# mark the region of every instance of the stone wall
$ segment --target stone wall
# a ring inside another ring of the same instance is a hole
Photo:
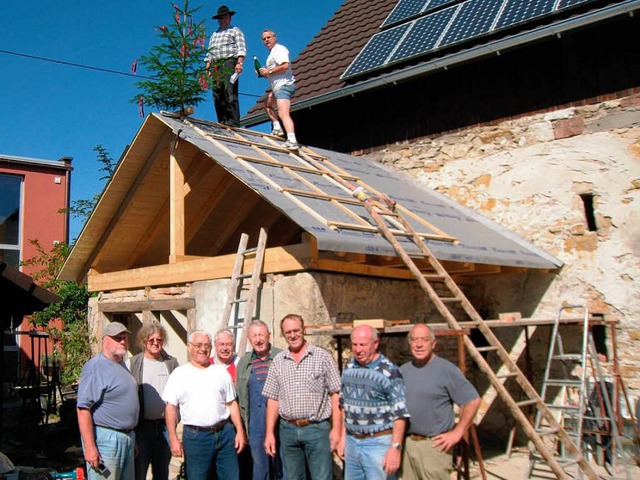
[[[502,311],[520,311],[532,318],[553,318],[562,304],[587,304],[592,312],[620,321],[617,331],[617,342],[621,373],[633,397],[640,393],[640,353],[633,343],[640,337],[640,207],[640,95],[618,100],[529,116],[406,143],[391,145],[366,157],[407,173],[419,182],[488,217],[562,260],[565,266],[553,275],[538,272],[484,278],[471,289],[475,305],[485,309],[483,315],[494,319]]]

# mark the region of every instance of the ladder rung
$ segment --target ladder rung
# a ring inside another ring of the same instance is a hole
[[[254,275],[251,273],[247,273],[245,274],[241,274],[235,277],[237,279],[241,279],[250,278]]]
[[[494,346],[485,346],[481,347],[476,347],[476,350],[480,352],[485,352],[498,350],[498,347]]]
[[[553,379],[547,379],[545,383],[548,386],[568,387],[571,386],[580,387],[582,384],[580,380]]]
[[[569,405],[563,405],[549,404],[545,404],[549,409],[562,410],[574,410],[579,411],[579,406]]]
[[[248,299],[235,299],[230,302],[232,304],[234,304],[243,303],[248,301]]]
[[[461,302],[462,300],[461,298],[457,297],[440,297],[440,300],[443,302],[448,303]]]
[[[441,275],[437,274],[423,274],[423,277],[427,280],[435,281],[439,280],[440,281],[444,281],[445,279],[445,277]]]
[[[555,360],[566,361],[582,361],[583,356],[581,355],[583,354],[562,354],[560,355],[555,355],[551,358]]]
[[[248,248],[241,252],[242,255],[245,255],[255,253],[257,251],[257,247],[252,247],[254,248]]]
[[[540,436],[551,435],[555,434],[556,433],[561,430],[561,426],[557,428],[549,428],[537,429],[536,431]]]
[[[535,399],[531,399],[529,400],[528,400],[517,402],[516,403],[517,406],[520,407],[528,406],[537,404],[539,400]]]
[[[515,377],[519,375],[519,372],[506,372],[508,373],[498,374],[495,376],[498,378],[508,378]]]

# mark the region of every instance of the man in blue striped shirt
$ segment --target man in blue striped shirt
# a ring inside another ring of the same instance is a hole
[[[345,480],[390,480],[395,479],[400,466],[402,445],[406,424],[409,414],[406,403],[404,382],[397,366],[382,354],[378,352],[379,343],[377,330],[368,325],[361,325],[352,330],[351,337],[353,357],[349,361],[342,375],[340,403],[344,419],[344,434],[337,453],[345,460]]]

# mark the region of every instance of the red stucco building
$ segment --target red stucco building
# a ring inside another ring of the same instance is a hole
[[[34,274],[34,268],[19,267],[20,262],[27,260],[37,255],[37,248],[30,242],[36,239],[45,251],[49,251],[57,242],[69,242],[68,215],[59,211],[69,207],[70,196],[71,158],[65,157],[58,160],[48,160],[0,154],[0,261],[11,267],[19,268],[22,273],[29,275]],[[27,320],[6,314],[10,309],[5,305],[1,314],[6,367],[11,370],[11,364],[23,363],[33,357],[31,344],[31,340],[28,335],[8,332],[25,332],[31,329]],[[4,375],[9,379],[11,375]]]

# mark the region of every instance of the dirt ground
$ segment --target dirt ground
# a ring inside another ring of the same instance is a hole
[[[29,467],[33,473],[23,478],[35,479],[46,478],[46,472],[51,471],[64,472],[71,471],[84,463],[77,426],[73,421],[75,412],[63,413],[62,418],[54,417],[48,425],[41,425],[38,412],[25,411],[18,402],[8,402],[3,410],[3,427],[0,451],[7,456],[16,467]],[[483,459],[485,473],[484,480],[526,480],[529,462],[527,451],[521,448],[515,449],[511,456],[506,456],[502,444],[493,444],[481,439]],[[622,468],[614,477],[626,480],[640,480],[640,468],[635,464],[636,457],[629,459],[631,464],[628,469],[628,475]],[[470,479],[483,479],[478,461],[473,459],[470,462]],[[181,462],[181,458],[172,458],[170,469],[170,478],[175,479],[178,474]],[[596,467],[603,478],[611,478],[601,467]]]

